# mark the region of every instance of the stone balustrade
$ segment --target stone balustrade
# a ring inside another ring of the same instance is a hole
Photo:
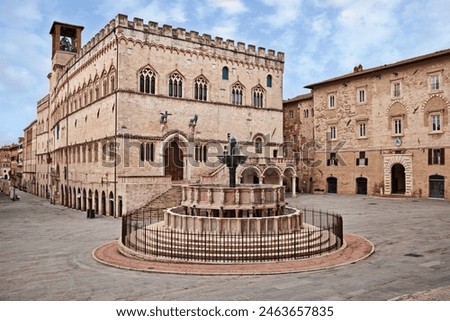
[[[182,187],[182,198],[181,205],[188,209],[189,215],[197,215],[200,208],[205,211],[214,210],[260,210],[284,208],[285,204],[285,194],[283,186],[271,185],[264,185],[241,185],[235,188],[219,185],[191,185]]]
[[[239,217],[225,218],[202,216],[195,216],[185,215],[183,207],[178,207],[167,209],[164,214],[164,224],[165,228],[172,229],[179,232],[206,233],[215,233],[251,235],[265,233],[288,233],[302,228],[303,214],[300,210],[293,208],[285,207],[284,211],[284,215],[260,217]]]

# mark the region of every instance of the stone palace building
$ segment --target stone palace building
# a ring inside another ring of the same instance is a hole
[[[246,165],[238,168],[237,177],[240,183],[269,183],[295,185],[295,164],[286,160],[282,155],[283,131],[283,102],[282,93],[284,62],[283,53],[216,37],[166,25],[162,26],[136,18],[129,22],[127,15],[119,14],[82,47],[81,39],[83,27],[54,21],[50,31],[52,42],[52,69],[48,76],[50,87],[49,94],[37,102],[37,119],[25,129],[25,169],[23,185],[31,192],[50,199],[53,203],[105,215],[120,216],[140,208],[155,198],[181,183],[204,182],[211,183],[228,182],[228,172],[216,157],[224,153],[229,134],[237,138],[248,159]]]
[[[445,50],[366,70],[360,65],[355,67],[352,73],[309,85],[305,87],[311,89],[312,94],[299,96],[284,102],[285,136],[289,141],[293,141],[301,156],[298,177],[311,186],[309,191],[342,194],[399,195],[430,198],[450,199],[450,167],[445,158],[449,155],[450,141],[449,111],[450,107],[450,50]],[[292,127],[296,121],[300,126]],[[313,152],[313,162],[309,155]]]

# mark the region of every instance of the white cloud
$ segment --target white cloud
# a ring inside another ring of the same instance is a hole
[[[10,24],[24,28],[33,29],[33,24],[38,22],[43,19],[41,11],[39,9],[41,1],[28,1],[20,2],[12,0],[8,0],[0,4],[0,10],[2,13],[2,23]],[[18,20],[20,23],[18,24]]]
[[[243,13],[247,11],[248,10],[243,1],[239,0],[208,0],[208,5],[212,8],[220,9],[221,10],[227,15],[234,15]]]
[[[311,24],[311,31],[314,33],[315,37],[322,38],[326,37],[330,35],[332,31],[332,24],[328,17],[323,13],[319,15],[314,17],[313,18]]]
[[[34,87],[38,81],[36,76],[40,73],[45,76],[48,72],[50,67],[50,49],[51,42],[48,35],[49,25],[46,33],[42,34],[42,28],[40,23],[43,19],[43,15],[38,7],[39,1],[28,3],[20,3],[8,1],[0,5],[0,9],[4,14],[5,23],[0,25],[1,42],[0,53],[1,60],[0,63],[3,77],[0,78],[0,91],[6,90],[9,93],[18,93],[22,92],[27,88]],[[47,63],[42,63],[45,56]],[[46,85],[46,78],[43,79]]]
[[[187,21],[186,14],[186,10],[185,6],[189,4],[185,1],[180,0],[172,1],[161,1],[155,0],[151,1],[139,0],[134,0],[116,1],[112,2],[108,0],[105,0],[98,5],[97,13],[108,19],[111,19],[119,13],[127,15],[130,21],[135,17],[141,18],[145,21],[156,21],[162,24],[180,24]]]
[[[271,7],[274,12],[263,18],[267,21],[274,27],[277,28],[282,28],[298,20],[300,16],[302,4],[302,1],[298,0],[282,0],[284,1],[276,0],[262,0],[263,3],[268,6]]]
[[[411,1],[406,3],[398,19],[403,28],[407,30],[399,40],[403,45],[414,44],[413,50],[415,55],[418,55],[438,50],[450,48],[450,34],[447,32],[449,19],[448,14],[450,11],[450,2],[447,0],[435,0],[430,4],[431,1],[426,2],[422,1]],[[427,35],[425,38],[423,35]]]
[[[208,33],[210,33],[214,36],[218,36],[223,38],[226,39],[231,39],[233,40],[237,38],[237,32],[239,24],[239,22],[234,19],[230,20],[226,20],[218,22],[213,28],[208,30]]]
[[[398,27],[397,22],[398,0],[384,1],[365,1],[351,2],[344,0],[334,0],[333,3],[337,12],[337,16],[333,26],[333,33],[330,37],[331,45],[336,55],[336,62],[341,68],[347,72],[351,72],[351,68],[359,63],[365,64],[382,59],[388,59],[385,54],[395,52],[396,45],[394,41]]]

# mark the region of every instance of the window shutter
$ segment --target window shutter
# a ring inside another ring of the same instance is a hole
[[[432,152],[433,154],[432,149],[428,149],[428,165],[432,165],[432,156],[433,158]]]
[[[445,148],[441,148],[441,165],[445,165]]]

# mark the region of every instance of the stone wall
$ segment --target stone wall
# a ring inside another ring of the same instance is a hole
[[[440,157],[439,164],[430,164],[429,153],[440,152],[450,154],[450,142],[448,116],[450,105],[450,52],[446,51],[368,70],[363,70],[322,83],[311,85],[314,90],[315,140],[319,145],[316,151],[316,162],[321,165],[315,171],[315,189],[328,191],[328,179],[337,179],[337,193],[348,194],[358,193],[356,179],[367,178],[367,194],[403,194],[407,196],[424,197],[430,196],[429,176],[436,175],[445,177],[445,198],[450,199],[450,168],[445,162],[444,155]],[[393,167],[396,163],[404,167],[404,177],[401,177],[402,187],[397,190],[393,185]],[[440,115],[440,129],[433,129],[432,115]],[[434,75],[439,78],[439,89],[432,89],[431,85]],[[329,160],[334,152],[338,166]],[[364,90],[364,102],[360,101],[360,90]],[[330,96],[334,97],[334,107],[330,107]],[[335,137],[330,136],[333,126],[335,131]],[[402,128],[395,128],[399,123]],[[361,126],[365,127],[361,134]]]

